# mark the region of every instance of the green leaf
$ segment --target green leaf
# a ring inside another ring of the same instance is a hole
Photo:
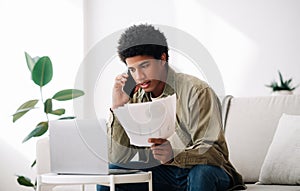
[[[36,62],[27,52],[25,52],[25,56],[28,68],[30,71],[31,73]]]
[[[60,120],[64,120],[75,119],[77,117],[73,116],[68,116],[70,117],[64,117],[57,119]]]
[[[17,121],[20,118],[30,110],[33,109],[36,104],[37,104],[38,100],[36,99],[34,100],[30,100],[21,105],[13,115],[13,122]]]
[[[31,168],[33,168],[36,164],[36,160],[33,160],[35,161],[31,164]]]
[[[43,57],[41,57],[34,66],[32,72],[32,80],[33,80],[35,84],[39,85],[41,87],[45,85],[51,81],[53,74],[53,70],[51,61],[49,57],[45,56]]]
[[[20,110],[19,110],[15,113],[13,115],[13,122],[15,122],[16,121],[29,111],[32,109],[35,109],[35,107],[31,107],[33,108],[28,108]]]
[[[67,90],[63,90],[56,93],[56,94],[51,98],[56,100],[59,101],[64,101],[76,98],[84,95],[84,92],[80,90],[76,89],[65,89]]]
[[[278,71],[280,79],[280,82],[283,87],[284,82],[283,81],[282,73],[281,75],[280,71]]]
[[[52,98],[51,100],[50,98],[46,100],[44,104],[44,112],[47,113],[51,113],[52,111]]]
[[[56,115],[60,115],[59,116],[64,114],[65,113],[65,109],[61,109],[63,108],[55,110],[54,110],[49,113]]]
[[[23,186],[30,187],[34,187],[34,184],[32,184],[31,179],[27,177],[16,175],[18,177],[17,180],[18,183]]]
[[[48,122],[40,122],[33,131],[30,132],[29,135],[27,135],[23,141],[23,143],[27,141],[33,137],[38,137],[42,135],[47,132],[48,128]]]

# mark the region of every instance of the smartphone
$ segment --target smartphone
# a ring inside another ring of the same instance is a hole
[[[130,72],[129,71],[127,72],[128,76],[127,80],[123,88],[123,90],[128,96],[132,98],[133,96],[136,85],[136,83],[132,76]]]

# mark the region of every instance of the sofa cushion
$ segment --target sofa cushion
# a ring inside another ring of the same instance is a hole
[[[299,186],[285,185],[262,185],[250,184],[246,184],[247,188],[247,191],[299,191],[300,189],[300,187]]]
[[[262,167],[259,179],[260,183],[265,184],[296,184],[300,185],[300,167],[299,163],[300,159],[300,115],[291,115],[283,114],[279,122],[278,127],[273,138],[272,142],[270,146]]]
[[[275,96],[253,97],[246,97],[232,98],[229,103],[229,107],[225,124],[225,134],[229,149],[229,156],[231,161],[236,168],[242,175],[245,182],[254,182],[258,181],[260,170],[278,124],[279,119],[283,113],[294,114],[300,114],[300,95],[290,95],[286,96]]]

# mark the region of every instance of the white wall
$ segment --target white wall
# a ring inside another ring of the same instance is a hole
[[[35,179],[35,169],[30,168],[31,163],[35,160],[35,145],[36,139],[32,139],[22,145],[22,141],[27,134],[33,129],[38,122],[45,120],[45,116],[39,114],[42,110],[31,111],[14,124],[12,121],[12,115],[21,104],[31,99],[39,99],[39,87],[34,84],[30,79],[30,74],[25,61],[24,50],[33,56],[49,56],[52,61],[54,72],[53,80],[45,86],[45,90],[44,94],[46,98],[50,97],[55,93],[60,90],[73,87],[77,69],[83,57],[83,27],[82,4],[81,0],[0,0],[0,21],[1,25],[0,40],[1,69],[0,72],[1,94],[0,104],[1,108],[0,113],[1,120],[0,131],[0,150],[1,154],[0,171],[0,190],[32,190],[32,189],[21,187],[17,184],[15,174],[25,175]],[[56,102],[53,107],[66,107],[68,114],[72,115],[72,103],[61,104]],[[42,108],[41,102],[38,107]]]
[[[299,0],[266,0],[262,1],[256,0],[247,1],[231,0],[224,1],[216,0],[206,1],[196,0],[182,1],[178,0],[174,1],[150,1],[141,3],[139,0],[123,1],[90,0],[85,2],[85,53],[87,53],[95,44],[118,30],[123,29],[133,24],[147,23],[172,26],[184,31],[193,36],[206,47],[215,61],[221,73],[225,88],[225,93],[237,96],[261,96],[270,95],[271,89],[264,86],[274,80],[278,80],[278,75],[277,71],[280,70],[285,78],[293,78],[293,85],[300,84],[300,63],[300,54],[297,53],[300,47],[299,25],[300,14],[299,10],[300,4]],[[99,112],[109,105],[106,100],[100,99],[95,103]],[[105,77],[105,83],[112,82],[113,78]],[[113,62],[118,65],[118,59],[114,58]],[[299,93],[300,87],[294,92]],[[117,69],[109,74],[115,74]]]
[[[250,0],[246,1],[232,0],[223,1],[219,0],[203,1],[192,0],[188,2],[177,1],[176,5],[178,26],[196,37],[206,46],[214,58],[219,67],[223,76],[226,93],[236,96],[246,96],[269,95],[270,90],[263,85],[270,83],[274,79],[278,79],[278,75],[277,70],[280,70],[285,78],[293,77],[293,85],[300,84],[300,56],[299,52],[300,48],[300,11],[300,1],[296,0]],[[294,92],[300,94],[300,87]]]

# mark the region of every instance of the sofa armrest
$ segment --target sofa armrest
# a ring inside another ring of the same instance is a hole
[[[39,175],[45,173],[50,173],[50,154],[49,141],[49,137],[44,137],[46,138],[39,139],[36,144],[36,162],[37,174]]]

